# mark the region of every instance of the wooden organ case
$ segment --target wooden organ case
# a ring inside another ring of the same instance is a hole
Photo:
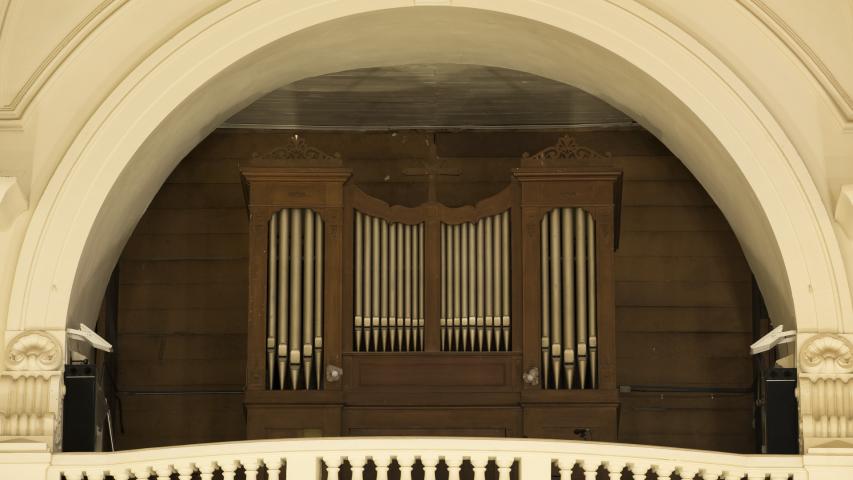
[[[250,221],[248,342],[245,402],[248,438],[366,435],[454,435],[616,440],[618,407],[615,371],[614,249],[617,245],[622,173],[600,168],[565,167],[557,147],[524,157],[504,190],[469,207],[449,207],[436,202],[433,188],[428,202],[414,207],[392,206],[361,191],[339,159],[297,142],[241,165]]]

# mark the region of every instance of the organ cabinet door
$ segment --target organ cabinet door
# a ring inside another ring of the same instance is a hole
[[[368,194],[352,181],[342,159],[324,154],[295,138],[293,143],[241,165],[250,219],[249,293],[246,405],[248,438],[353,435],[444,435],[616,439],[618,400],[615,379],[613,252],[617,242],[621,172],[566,164],[550,149],[522,159],[520,168],[507,173],[508,186],[497,194],[458,208],[436,202],[433,189],[428,202],[413,207],[393,206]]]

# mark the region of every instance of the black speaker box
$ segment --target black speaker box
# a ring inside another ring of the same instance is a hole
[[[763,379],[764,400],[763,409],[764,439],[765,453],[774,454],[799,454],[798,407],[795,391],[797,383],[796,369],[782,368],[772,368],[764,372]]]
[[[65,384],[65,394],[63,404],[63,426],[62,449],[66,452],[85,452],[100,451],[100,446],[103,416],[103,397],[97,381],[95,365],[87,364],[74,364],[65,366],[64,380]]]

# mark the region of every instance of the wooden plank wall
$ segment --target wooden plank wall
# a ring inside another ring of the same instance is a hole
[[[122,448],[240,439],[244,435],[242,396],[223,392],[242,390],[244,374],[246,296],[247,222],[237,168],[238,159],[271,150],[285,141],[290,132],[218,130],[193,150],[168,179],[133,233],[119,262],[119,298],[118,387],[123,407],[125,432],[117,438]],[[616,260],[618,383],[625,385],[749,388],[753,377],[747,348],[752,339],[750,272],[739,246],[724,217],[688,170],[650,134],[642,130],[572,132],[578,143],[613,155],[607,162],[624,170],[622,237]],[[458,205],[500,190],[523,152],[532,153],[555,143],[560,132],[358,133],[303,133],[309,144],[330,153],[338,151],[355,172],[354,178],[367,192],[395,203],[414,205],[426,200],[427,189],[422,179],[400,175],[402,168],[419,166],[422,159],[437,153],[447,165],[461,168],[462,176],[443,178],[437,190],[442,202]],[[620,441],[739,452],[753,451],[752,395],[633,393],[622,394]],[[142,395],[155,392],[175,394]]]

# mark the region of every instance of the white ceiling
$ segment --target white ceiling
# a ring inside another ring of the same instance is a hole
[[[352,70],[305,79],[280,88],[263,97],[228,119],[223,126],[234,128],[275,128],[373,130],[417,128],[458,129],[543,128],[568,128],[582,126],[596,126],[601,127],[635,125],[628,116],[599,99],[575,87],[519,71],[475,65],[439,64],[422,64]]]

